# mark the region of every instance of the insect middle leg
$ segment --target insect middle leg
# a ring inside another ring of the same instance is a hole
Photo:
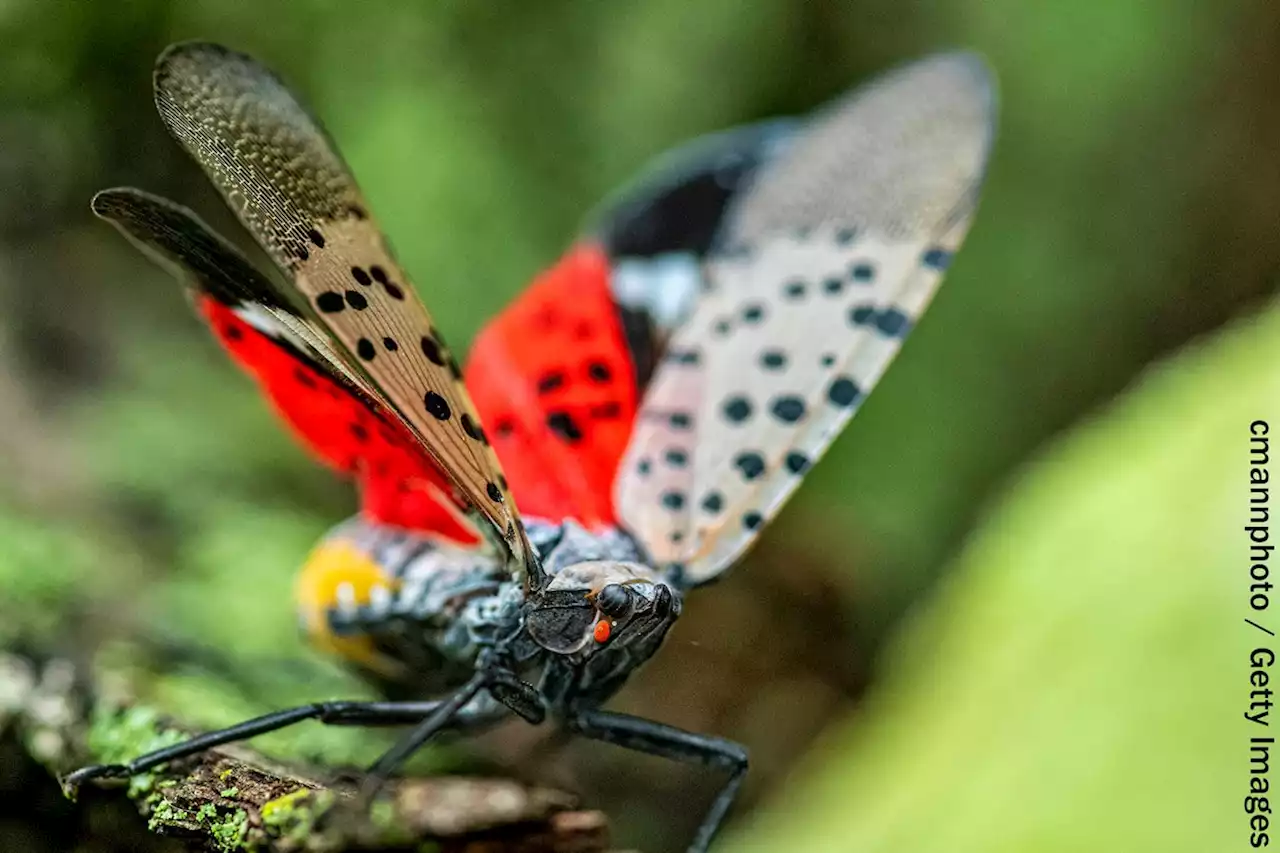
[[[150,770],[165,763],[194,755],[214,747],[244,740],[307,720],[317,720],[328,725],[385,726],[412,725],[430,717],[451,700],[396,702],[376,701],[337,701],[321,702],[271,713],[222,729],[199,735],[177,744],[142,755],[125,764],[91,765],[75,771],[64,778],[63,785],[71,790],[92,779],[130,776]]]
[[[730,769],[730,777],[718,794],[705,816],[687,853],[704,853],[718,830],[735,798],[748,769],[748,756],[745,747],[727,739],[690,732],[654,721],[618,713],[598,711],[584,711],[569,719],[568,726],[571,731],[582,736],[637,751],[679,761]]]
[[[489,668],[479,672],[447,701],[443,702],[413,730],[398,742],[372,765],[362,786],[361,795],[368,802],[398,768],[430,739],[451,722],[465,705],[482,689],[487,689],[492,697],[531,724],[540,724],[546,717],[545,703],[535,687],[523,681],[510,671],[500,668]]]

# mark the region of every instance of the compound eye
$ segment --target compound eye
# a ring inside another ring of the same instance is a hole
[[[615,620],[624,618],[631,614],[633,606],[632,594],[622,586],[618,584],[607,584],[598,594],[596,598],[596,606],[604,614]]]

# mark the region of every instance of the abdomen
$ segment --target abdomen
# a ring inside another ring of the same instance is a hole
[[[390,693],[428,696],[465,681],[472,671],[478,649],[475,619],[500,592],[507,573],[483,551],[376,524],[356,516],[333,529],[312,552],[297,578],[296,595],[301,625],[312,645],[343,660]]]

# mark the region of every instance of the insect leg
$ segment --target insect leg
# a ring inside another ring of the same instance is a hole
[[[370,768],[361,790],[361,798],[367,802],[372,799],[394,771],[433,736],[451,724],[461,710],[480,690],[488,685],[493,678],[490,674],[482,671],[478,673],[446,700],[435,703],[436,707],[413,730],[379,758]]]
[[[542,695],[536,687],[522,680],[512,673],[502,670],[490,670],[493,680],[487,687],[493,697],[527,722],[533,725],[541,724],[546,718],[546,704]]]
[[[745,747],[727,739],[689,732],[654,721],[617,713],[597,711],[582,711],[568,721],[570,730],[585,737],[668,759],[730,769],[731,774],[706,814],[689,849],[689,853],[705,853],[735,798],[748,769],[748,757]]]
[[[362,725],[367,726],[400,725],[415,723],[430,715],[445,703],[438,701],[399,702],[332,701],[316,703],[270,713],[233,726],[199,735],[177,744],[147,753],[125,764],[87,766],[68,775],[62,782],[71,791],[90,779],[129,776],[144,772],[170,761],[190,756],[216,746],[247,739],[310,719],[333,725]]]

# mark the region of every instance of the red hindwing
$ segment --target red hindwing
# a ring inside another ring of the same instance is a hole
[[[539,276],[525,292],[480,332],[474,343],[465,372],[467,385],[523,514],[557,521],[572,518],[591,528],[615,523],[612,489],[616,469],[631,433],[639,399],[634,367],[611,291],[609,260],[601,248],[583,244],[571,250],[556,266]]]
[[[590,245],[574,248],[478,334],[467,365],[466,383],[523,514],[556,521],[572,518],[591,528],[616,523],[611,485],[630,434],[639,401],[633,363],[609,287],[609,261],[601,249]],[[477,538],[450,504],[448,482],[407,430],[384,417],[313,362],[248,323],[227,306],[208,295],[198,295],[197,308],[236,362],[255,378],[279,414],[310,452],[338,472],[355,477],[361,487],[363,512],[373,520],[471,543]]]
[[[300,354],[250,325],[228,306],[205,294],[196,295],[196,307],[235,361],[257,381],[268,399],[305,447],[320,460],[341,473],[355,477],[360,485],[363,512],[375,521],[394,526],[431,532],[465,543],[476,542],[476,534],[460,520],[458,513],[448,506],[450,485],[405,429],[374,412],[364,401],[330,377],[329,373]]]

